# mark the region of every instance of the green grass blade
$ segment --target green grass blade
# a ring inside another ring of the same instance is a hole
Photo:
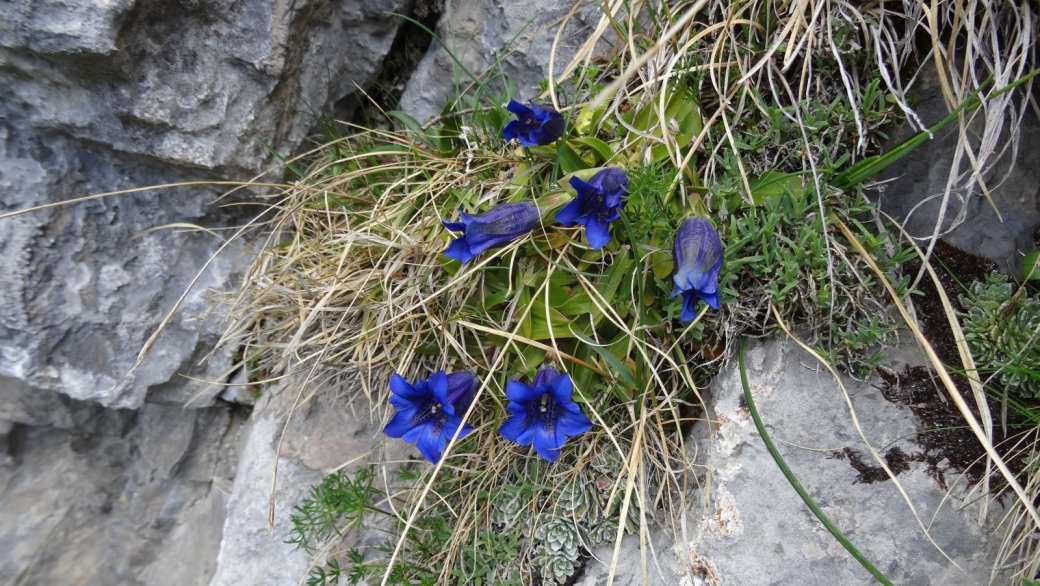
[[[632,390],[637,390],[641,388],[640,384],[629,369],[610,353],[609,349],[601,345],[591,338],[575,331],[575,336],[581,341],[588,346],[609,366],[609,370],[618,375],[619,382],[622,382]]]
[[[283,164],[301,179],[306,179],[307,175],[304,171],[290,162],[265,141],[261,137],[257,137],[261,144]]]
[[[745,339],[741,338],[739,353],[739,364],[741,381],[748,408],[758,431],[766,447],[789,482],[809,508],[834,537],[881,583],[888,586],[892,586],[891,582],[860,553],[855,547],[839,530],[816,504],[786,464],[776,447],[771,440],[758,413],[751,394],[747,378],[745,363]]]

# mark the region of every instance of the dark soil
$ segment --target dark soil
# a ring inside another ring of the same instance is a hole
[[[888,480],[889,476],[881,466],[874,466],[867,463],[859,452],[847,447],[842,451],[831,452],[830,458],[842,460],[848,460],[850,464],[859,474],[855,483],[871,484],[875,482]],[[905,454],[900,448],[894,447],[884,454],[884,460],[894,475],[898,475],[909,470],[909,462],[913,460]]]
[[[986,258],[969,253],[939,240],[934,248],[931,262],[943,287],[955,310],[964,311],[958,299],[973,281],[982,281],[998,267]],[[960,365],[960,358],[952,332],[940,299],[930,277],[926,274],[920,282],[918,288],[924,295],[913,297],[918,319],[925,336],[930,342],[943,363],[949,365]],[[921,268],[920,260],[913,260],[906,263],[904,270],[906,274],[915,275]],[[966,390],[971,393],[966,381],[962,378],[957,383],[962,392]]]
[[[944,477],[945,472],[964,473],[968,484],[977,483],[985,472],[985,450],[968,425],[932,370],[924,367],[907,366],[901,374],[880,372],[884,383],[880,390],[888,401],[908,407],[919,420],[920,426],[918,434],[913,441],[922,451],[910,456],[908,460],[926,462],[928,471],[943,489],[947,489]],[[1010,409],[1006,428],[994,421],[994,442],[998,452],[1016,476],[1025,466],[1025,453],[1013,454],[1016,436],[1030,426],[1028,420]],[[999,402],[989,399],[990,413],[1000,413]],[[968,390],[967,402],[974,416],[980,418]]]
[[[907,366],[902,373],[879,370],[883,383],[879,389],[887,400],[900,406],[909,408],[918,419],[919,431],[913,442],[921,451],[909,455],[898,448],[892,448],[884,456],[891,470],[897,475],[909,469],[909,462],[925,462],[929,473],[943,490],[947,489],[945,473],[964,474],[968,484],[978,483],[985,472],[986,453],[934,372],[929,368]],[[980,420],[967,379],[957,374],[961,363],[954,338],[940,298],[930,277],[926,275],[917,288],[924,294],[913,298],[918,320],[923,332],[944,364],[948,365],[951,376],[975,417]],[[939,241],[933,252],[933,265],[943,287],[955,310],[964,311],[958,298],[972,281],[983,280],[998,267],[989,260]],[[1019,434],[1033,427],[1029,420],[1012,409],[1008,409],[1006,425],[994,421],[994,443],[1011,470],[1017,475],[1024,469],[1026,455],[1020,449],[1027,442],[1018,442]],[[869,464],[859,452],[846,447],[843,451],[832,453],[830,457],[848,461],[859,474],[856,482],[869,483],[887,480],[888,476],[882,467]],[[990,414],[1000,414],[1003,408],[999,401],[989,398]],[[915,274],[921,267],[919,260],[906,263],[906,274]],[[1020,451],[1014,454],[1016,442]]]

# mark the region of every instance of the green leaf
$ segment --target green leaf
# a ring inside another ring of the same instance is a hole
[[[595,287],[602,297],[605,304],[609,306],[613,301],[616,293],[621,282],[628,273],[633,261],[627,252],[622,252],[615,256],[613,264],[608,268],[605,281],[601,280]],[[591,313],[598,318],[602,318],[602,313],[597,308],[593,308]]]
[[[590,148],[597,156],[597,162],[602,163],[607,161],[613,156],[613,152],[610,146],[600,139],[593,137],[579,137],[567,142],[574,143]]]
[[[529,289],[526,287],[521,287],[518,302],[516,306],[518,311],[522,314],[531,303],[531,297]],[[520,324],[521,328],[521,334],[525,337],[531,339],[533,325],[532,324],[532,312],[528,311]]]
[[[797,174],[780,173],[775,171],[768,171],[759,177],[748,181],[751,192],[752,200],[757,207],[764,204],[767,198],[775,198],[789,190],[797,196],[802,195],[802,186]]]
[[[559,159],[560,167],[564,173],[574,173],[583,169],[587,169],[591,166],[585,161],[565,142],[559,145]]]
[[[418,133],[423,133],[422,125],[415,119],[403,111],[393,110],[387,112],[388,116],[402,123],[403,126],[408,130]]]
[[[1034,251],[1025,255],[1023,262],[1023,280],[1040,280],[1040,251]]]
[[[591,298],[586,293],[578,293],[571,297],[565,302],[556,307],[562,313],[577,317],[589,313],[593,306]]]
[[[609,371],[613,371],[617,375],[619,382],[623,382],[629,390],[639,390],[641,386],[632,373],[630,369],[625,366],[610,352],[609,348],[598,344],[595,340],[579,333],[574,333],[575,337],[585,344],[603,360],[609,366]]]
[[[531,307],[531,331],[527,337],[534,340],[548,340],[552,338],[570,338],[574,336],[571,326],[571,320],[560,312],[550,307],[548,320],[546,316],[546,311],[544,300],[540,300]]]

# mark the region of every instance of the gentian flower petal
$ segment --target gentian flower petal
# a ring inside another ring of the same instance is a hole
[[[672,298],[683,293],[683,307],[680,321],[690,321],[696,314],[695,306],[697,298],[701,299],[714,309],[719,309],[718,284],[718,274],[723,262],[723,246],[718,234],[711,222],[705,218],[693,217],[685,220],[676,233],[673,254],[676,271],[673,277],[673,287]]]
[[[570,384],[568,376],[565,380],[556,380],[561,378],[560,373],[553,368],[546,367],[538,370],[531,385],[536,388],[542,385],[553,385],[554,382],[557,387]]]
[[[419,433],[416,441],[416,445],[422,455],[431,463],[436,463],[440,458],[446,446],[447,441],[443,429],[435,430],[431,425],[413,430]],[[410,441],[406,437],[405,441]]]
[[[587,239],[594,250],[598,250],[607,244],[610,239],[608,228],[609,223],[621,216],[618,211],[624,204],[623,195],[627,193],[628,178],[623,169],[610,167],[597,172],[587,183],[576,176],[570,179],[570,184],[578,194],[576,198],[561,209],[555,216],[556,220],[566,226],[578,223],[585,226]]]
[[[384,433],[388,436],[394,438],[401,438],[412,428],[409,422],[411,418],[411,414],[399,411],[388,423],[384,429]]]
[[[591,429],[593,425],[591,421],[580,411],[576,414],[568,411],[561,415],[557,422],[557,428],[563,433],[568,436],[572,436],[579,435]]]
[[[564,206],[561,210],[556,213],[554,217],[556,221],[565,226],[570,226],[577,222],[580,215],[580,203],[577,198]]]
[[[501,204],[483,213],[470,215],[464,212],[460,214],[462,221],[457,223],[443,222],[445,227],[454,231],[462,231],[463,235],[455,239],[443,254],[464,264],[479,254],[491,248],[503,245],[532,231],[540,223],[540,214],[537,206],[529,202]]]
[[[555,462],[558,458],[562,447],[565,441],[565,437],[561,439],[557,434],[557,430],[555,424],[551,429],[541,425],[533,427],[535,431],[533,441],[534,449],[542,458],[550,462]]]
[[[447,394],[448,386],[448,381],[447,376],[444,371],[437,371],[427,379],[426,384],[434,398],[442,405],[448,404]]]
[[[608,228],[608,222],[601,222],[593,219],[588,221],[585,233],[589,243],[593,250],[598,250],[607,244],[610,239]]]
[[[524,413],[514,413],[514,416],[506,420],[499,429],[499,434],[508,441],[513,441],[519,443],[518,438],[530,427],[529,423],[525,421],[526,409],[524,409]]]
[[[473,374],[467,371],[463,371],[447,375],[447,404],[454,408],[455,413],[464,414],[469,407],[474,397],[479,381]]]
[[[406,381],[403,377],[395,373],[391,378],[390,383],[391,392],[395,395],[408,399],[417,399],[424,396],[425,392],[417,389]]]
[[[562,115],[554,109],[548,106],[540,106],[531,102],[530,108],[511,99],[506,109],[517,116],[517,120],[509,122],[502,130],[503,137],[508,141],[514,139],[518,140],[523,146],[534,146],[547,145],[557,140],[563,135],[566,125]]]
[[[391,391],[390,402],[398,411],[384,428],[384,433],[390,437],[399,438],[406,442],[415,444],[423,456],[432,463],[438,462],[448,441],[458,430],[460,438],[473,431],[472,427],[455,414],[455,408],[465,401],[467,410],[477,384],[476,377],[466,372],[447,375],[442,371],[438,371],[425,380],[419,380],[411,385],[396,373],[391,377],[390,386]]]
[[[558,457],[569,436],[574,436],[589,430],[592,424],[572,399],[573,385],[569,375],[559,373],[552,369],[546,368],[538,371],[530,386],[513,380],[507,383],[507,396],[510,400],[507,409],[512,416],[499,428],[499,433],[506,439],[522,445],[533,445],[536,452],[549,462],[554,462]]]
[[[518,405],[522,405],[537,398],[541,394],[536,389],[538,385],[530,386],[524,384],[518,381],[511,380],[507,382],[506,393],[507,397],[511,402]]]

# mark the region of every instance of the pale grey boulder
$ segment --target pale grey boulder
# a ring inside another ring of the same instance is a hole
[[[853,424],[844,396],[831,375],[818,362],[788,339],[777,338],[748,344],[748,377],[752,395],[769,434],[792,471],[820,507],[856,547],[894,583],[904,585],[975,585],[988,583],[1002,534],[993,530],[1002,512],[992,510],[984,527],[978,525],[980,501],[977,493],[969,497],[956,474],[946,474],[946,484],[954,488],[949,496],[926,470],[924,462],[909,462],[909,469],[897,476],[932,538],[950,559],[932,545],[892,481],[863,483],[849,461],[834,455],[847,447],[861,454],[866,463],[876,466]],[[679,541],[679,554],[688,557],[689,584],[736,584],[869,585],[877,582],[828,532],[804,504],[770,456],[744,404],[739,372],[734,359],[712,383],[709,420],[698,424],[698,446],[711,475],[708,501],[703,501],[704,490],[697,493],[684,552]],[[911,412],[886,401],[873,380],[864,382],[842,377],[867,439],[882,456],[897,446],[910,455],[920,450],[910,442],[919,426]]]
[[[393,479],[398,464],[422,459],[414,446],[385,436],[377,412],[371,411],[364,397],[335,396],[333,392],[323,392],[298,405],[287,428],[285,423],[298,397],[298,387],[277,385],[265,388],[257,402],[246,434],[232,494],[228,501],[213,586],[228,586],[244,584],[294,585],[303,582],[310,568],[326,561],[318,553],[301,550],[286,542],[292,529],[291,517],[295,508],[326,475],[342,467],[351,473],[385,455],[386,475]],[[344,551],[356,544],[374,547],[393,536],[386,517],[373,515],[359,532],[353,532],[332,549],[346,566]],[[277,474],[274,485],[274,523],[272,532],[268,530],[269,507],[276,462]],[[383,486],[384,471],[379,471],[374,485]],[[310,542],[319,551],[326,544]]]
[[[1040,224],[1040,119],[1027,108],[1019,127],[1006,125],[996,148],[1006,149],[1004,154],[982,178],[986,183],[992,205],[976,184],[970,197],[963,186],[971,170],[970,162],[965,157],[960,165],[961,177],[957,189],[952,190],[940,234],[951,245],[991,259],[1002,271],[1020,278],[1023,254],[1037,249]],[[959,134],[957,124],[952,122],[904,158],[881,173],[879,179],[885,183],[877,194],[868,193],[869,197],[876,199],[883,210],[905,224],[905,229],[924,248],[939,218],[942,197],[945,192]],[[949,111],[942,98],[940,85],[934,70],[928,66],[908,93],[916,99],[915,109],[925,124],[935,124],[947,116]],[[890,149],[915,133],[905,124],[889,132],[892,138],[883,148]]]
[[[208,409],[186,409],[147,404],[138,411],[106,409],[93,402],[78,401],[62,396],[53,398],[56,404],[64,404],[71,428],[34,426],[44,414],[28,417],[30,409],[23,409],[21,416],[8,410],[4,415],[30,422],[0,425],[0,444],[6,457],[0,460],[0,584],[117,584],[163,586],[205,585],[212,579],[223,528],[225,504],[230,494],[248,413],[224,403]],[[59,394],[36,390],[37,395]],[[0,397],[10,389],[0,386]]]

